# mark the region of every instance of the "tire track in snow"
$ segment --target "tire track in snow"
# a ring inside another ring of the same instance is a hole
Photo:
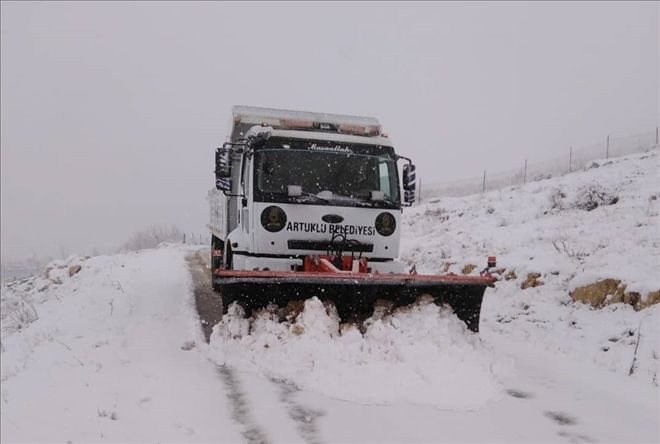
[[[186,257],[193,282],[193,289],[195,297],[195,304],[207,344],[209,342],[213,327],[222,318],[222,307],[220,299],[211,286],[210,271],[200,253],[199,251]],[[232,419],[242,427],[241,433],[248,444],[268,444],[269,440],[263,428],[256,424],[250,412],[246,397],[234,370],[226,366],[216,366],[217,372],[225,387],[228,401],[231,409]]]
[[[252,444],[268,444],[269,442],[267,435],[263,429],[257,425],[252,417],[244,392],[241,387],[234,370],[226,366],[217,366],[218,373],[224,384],[227,392],[227,397],[232,410],[232,418],[243,427],[241,432],[247,443]]]
[[[218,294],[213,290],[211,280],[210,269],[199,251],[190,255],[186,258],[193,281],[193,290],[195,298],[195,304],[205,338],[206,342],[209,343],[213,327],[216,324],[222,319],[222,303]]]
[[[570,431],[564,430],[564,428],[574,426],[578,424],[577,418],[562,411],[543,410],[543,415],[556,423],[561,428],[557,433],[558,436],[567,440],[572,444],[592,443],[597,441],[586,434],[575,433]],[[505,392],[510,396],[524,402],[532,401],[535,396],[533,393],[513,388],[508,388]]]
[[[320,437],[318,422],[318,418],[324,415],[323,411],[314,409],[300,404],[294,400],[295,393],[299,391],[298,387],[292,382],[287,380],[271,378],[271,381],[279,387],[280,391],[280,400],[287,408],[289,416],[294,422],[300,436],[304,439],[307,444],[320,444],[323,442]]]
[[[220,299],[212,288],[209,269],[203,257],[197,252],[186,257],[193,280],[196,306],[207,344],[209,342],[213,327],[221,318],[222,309]],[[233,419],[244,428],[242,433],[247,442],[253,444],[268,443],[268,437],[264,430],[256,424],[250,412],[245,393],[241,388],[235,370],[226,366],[218,366],[217,370],[227,390],[227,397],[231,405]],[[295,393],[299,391],[298,387],[290,381],[277,379],[270,379],[280,390],[279,399],[284,405],[288,415],[294,423],[299,434],[306,444],[323,444],[319,433],[318,420],[325,412],[302,405],[295,401]]]

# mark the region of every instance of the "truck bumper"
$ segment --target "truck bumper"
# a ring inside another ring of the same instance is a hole
[[[240,255],[237,254],[233,256],[233,266],[234,270],[254,271],[293,271],[297,268],[303,265],[303,258],[278,258]],[[369,260],[369,266],[372,272],[385,273],[405,273],[403,265],[399,262],[394,260],[388,261],[373,261]]]

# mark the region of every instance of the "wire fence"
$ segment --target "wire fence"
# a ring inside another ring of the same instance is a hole
[[[490,191],[560,176],[589,166],[594,160],[628,155],[648,151],[658,146],[658,127],[652,131],[632,135],[616,137],[609,136],[601,142],[577,148],[573,147],[568,147],[563,155],[540,161],[530,162],[523,160],[518,168],[494,173],[484,170],[480,175],[465,179],[445,182],[422,184],[420,179],[419,188],[420,202],[433,198],[444,197],[458,197]]]

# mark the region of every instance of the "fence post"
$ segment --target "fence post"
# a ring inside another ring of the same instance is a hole
[[[606,159],[610,158],[609,157],[610,138],[609,134],[607,137],[606,154]]]
[[[484,170],[483,178],[482,189],[482,193],[485,192],[486,178],[486,170]]]
[[[523,184],[526,184],[527,165],[527,159],[525,159],[524,167],[524,171]]]
[[[186,244],[186,233],[183,233],[183,244]]]
[[[569,147],[569,172],[572,172],[572,147],[573,146]]]

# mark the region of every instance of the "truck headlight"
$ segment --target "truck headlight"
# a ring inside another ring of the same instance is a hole
[[[390,236],[395,230],[396,226],[396,222],[395,218],[392,214],[387,212],[383,212],[376,217],[375,225],[377,232],[383,236]]]
[[[282,230],[285,226],[287,220],[285,212],[279,207],[275,206],[269,206],[264,209],[261,214],[261,223],[264,228],[265,229],[270,232],[278,232]]]

